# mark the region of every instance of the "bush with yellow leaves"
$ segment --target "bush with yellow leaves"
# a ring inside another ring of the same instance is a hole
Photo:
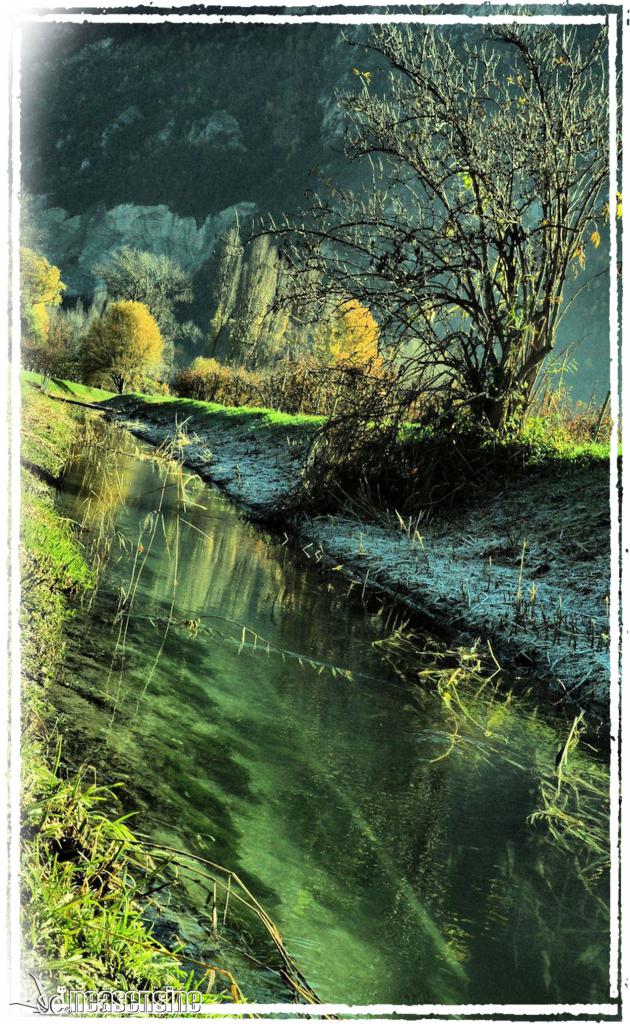
[[[379,328],[369,309],[354,299],[350,299],[334,311],[330,318],[319,327],[316,333],[316,351],[327,361],[331,361],[333,365],[351,367],[377,373],[383,365],[379,353]]]

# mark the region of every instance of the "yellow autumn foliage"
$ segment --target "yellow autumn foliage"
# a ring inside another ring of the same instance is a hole
[[[158,367],[163,355],[163,340],[158,326],[147,306],[142,303],[128,300],[121,300],[108,306],[103,315],[93,322],[83,342],[81,353],[81,362],[86,378],[98,382],[109,376],[119,392],[139,386],[143,376],[148,375]]]
[[[382,363],[378,351],[379,328],[369,309],[355,300],[349,300],[336,311],[327,327],[329,354],[334,363],[364,368],[369,366],[373,369],[380,367]]]
[[[20,306],[23,332],[28,340],[33,341],[44,342],[48,334],[49,323],[48,308],[59,306],[66,286],[61,280],[61,271],[44,257],[29,248],[22,248],[20,255]]]
[[[34,335],[35,338],[42,340],[47,339],[49,332],[50,319],[47,307],[44,303],[34,303],[25,314],[24,319],[28,326],[27,333]]]

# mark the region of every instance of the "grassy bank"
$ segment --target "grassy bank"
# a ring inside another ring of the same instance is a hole
[[[64,767],[62,738],[55,724],[55,712],[48,699],[47,684],[56,677],[64,655],[64,623],[73,613],[73,602],[94,585],[94,573],[83,557],[73,523],[60,517],[54,502],[54,487],[75,444],[82,414],[76,407],[53,402],[36,390],[25,374],[22,397],[22,521],[20,557],[22,581],[22,843],[21,894],[24,965],[50,995],[57,985],[89,989],[155,990],[171,987],[179,990],[191,985],[194,978],[182,969],[176,950],[168,950],[155,940],[143,917],[150,900],[152,864],[136,841],[116,806],[116,793],[97,785],[87,767],[70,774]],[[99,399],[92,389],[81,389],[79,401]],[[206,998],[214,1003],[221,996],[209,994]],[[30,996],[38,993],[27,983]]]
[[[417,476],[428,470],[437,452],[443,459],[448,449],[455,455],[450,461],[465,466],[467,459],[479,462],[478,466],[469,466],[471,476],[490,470],[504,475],[532,468],[588,465],[606,463],[610,455],[610,443],[590,441],[572,435],[569,427],[560,422],[546,421],[544,417],[531,416],[520,433],[502,440],[488,432],[454,426],[445,430],[409,423],[398,437],[399,454],[402,464]],[[133,394],[104,397],[108,408],[155,423],[169,421],[189,424],[192,430],[220,425],[224,427],[247,427],[253,431],[267,431],[271,438],[279,431],[307,437],[325,426],[328,421],[323,416],[284,413],[274,409],[242,406],[232,407],[194,399]],[[91,391],[72,384],[77,393]]]
[[[521,470],[549,465],[557,469],[563,466],[607,463],[610,453],[610,443],[585,440],[560,418],[538,416],[530,417],[519,434],[500,443],[493,437],[462,429],[451,429],[442,436],[438,430],[409,423],[399,438],[400,456],[404,463],[413,459],[417,461],[416,476],[420,468],[427,468],[435,452],[443,446],[465,448],[459,455],[461,463],[477,454],[485,461],[485,466],[494,465],[497,471]],[[246,427],[254,431],[267,431],[271,438],[278,432],[308,436],[326,425],[326,416],[286,413],[275,409],[242,405],[232,406],[194,399],[130,393],[121,395],[69,381],[52,378],[46,382],[46,392],[52,397],[88,404],[106,402],[111,410],[139,416],[148,422],[163,423],[167,420],[188,424],[192,430],[216,426],[226,427]],[[41,385],[42,375],[25,371],[22,375],[23,381]]]
[[[72,381],[58,378],[50,378],[44,379],[42,375],[35,372],[23,370],[20,375],[23,385],[32,384],[39,388],[43,388],[46,394],[54,398],[61,398],[87,404],[100,402],[114,397],[114,393],[97,387],[92,387]]]
[[[294,415],[263,408],[227,407],[199,400],[131,394],[111,397],[104,403],[111,413],[181,435],[182,442],[221,439],[217,455],[229,444],[239,445],[244,465],[252,452],[269,450],[282,462],[281,473],[292,482],[283,495],[268,495],[286,513],[304,511],[311,515],[326,513],[349,513],[366,521],[381,522],[392,517],[453,518],[473,504],[483,504],[507,488],[519,488],[543,477],[555,486],[565,480],[569,487],[580,476],[608,474],[610,444],[586,440],[579,431],[559,418],[530,417],[521,431],[505,437],[464,422],[430,425],[406,424],[394,438],[382,424],[360,429],[351,422],[329,423],[323,416]]]
[[[323,416],[284,413],[273,409],[243,406],[233,407],[193,399],[133,394],[114,396],[107,401],[107,407],[127,413],[141,415],[148,420],[163,421],[167,419],[177,420],[181,423],[187,420],[195,429],[220,424],[225,427],[247,426],[253,430],[308,432],[323,426],[326,420]]]

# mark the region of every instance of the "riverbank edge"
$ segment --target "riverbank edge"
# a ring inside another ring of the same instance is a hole
[[[84,557],[75,527],[55,509],[54,489],[73,450],[81,424],[81,410],[55,403],[30,387],[22,392],[20,573],[21,577],[21,823],[20,878],[23,973],[26,998],[38,998],[37,982],[52,996],[57,985],[93,991],[142,988],[188,990],[193,977],[181,967],[178,956],[154,939],[140,903],[135,899],[137,871],[152,863],[139,849],[135,836],[115,813],[116,795],[111,789],[98,786],[88,766],[70,769],[64,765],[63,740],[47,691],[57,679],[64,657],[64,626],[74,613],[73,604],[94,585],[94,573]],[[105,899],[91,897],[89,879],[99,879],[108,892]],[[81,908],[71,920],[64,912],[66,906]],[[78,937],[68,938],[68,925],[79,928]],[[210,993],[203,1001],[217,1003],[222,997]],[[119,850],[112,863],[112,842]]]
[[[402,524],[382,525],[336,515],[297,517],[286,511],[288,494],[300,483],[300,457],[316,425],[260,410],[229,409],[208,403],[125,395],[100,403],[105,413],[154,446],[175,445],[178,459],[204,479],[219,486],[251,519],[280,531],[322,568],[338,570],[362,591],[376,591],[404,605],[442,635],[457,642],[489,644],[517,687],[522,673],[529,687],[534,675],[536,697],[570,715],[585,711],[590,733],[606,739],[610,721],[610,673],[608,651],[608,592],[610,565],[608,549],[584,564],[570,556],[559,558],[555,567],[545,566],[545,580],[537,575],[536,557],[544,558],[542,538],[535,539],[512,566],[488,559],[485,552],[499,545],[491,515],[484,526],[482,502],[477,535],[463,535],[460,526],[444,522],[421,528],[423,536]],[[498,506],[509,520],[508,498],[499,497]],[[608,469],[603,461],[596,469],[606,484]],[[581,468],[582,483],[594,470]]]

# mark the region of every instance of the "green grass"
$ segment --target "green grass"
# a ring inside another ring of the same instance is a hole
[[[49,481],[56,478],[71,453],[84,413],[75,407],[52,401],[31,385],[32,374],[22,376],[22,513],[20,542],[22,658],[22,811],[21,895],[24,964],[49,990],[59,985],[90,989],[187,989],[194,978],[181,967],[177,950],[167,950],[153,937],[144,917],[147,901],[139,902],[138,887],[151,888],[152,863],[115,809],[116,794],[87,780],[85,768],[75,773],[65,772],[61,756],[61,740],[54,725],[55,712],[47,697],[47,684],[57,677],[64,655],[64,625],[73,612],[73,598],[94,586],[94,574],[83,555],[74,524],[58,515]],[[215,1003],[223,996],[211,993],[204,998]]]
[[[24,802],[23,831],[26,840],[22,865],[22,887],[24,936],[29,962],[39,980],[91,990],[107,988],[126,989],[185,988],[194,980],[181,969],[176,952],[166,949],[150,936],[138,907],[138,889],[151,888],[152,863],[137,847],[123,817],[114,817],[110,809],[115,794],[88,781],[84,770],[65,780],[57,759],[50,767],[39,743],[29,735],[24,754],[23,798]]]
[[[91,387],[72,381],[55,378],[49,378],[46,383],[45,390],[50,396],[88,403],[97,403],[113,397],[115,393],[95,387]],[[43,375],[30,371],[22,370],[20,375],[23,382],[41,387],[44,380]]]
[[[325,417],[305,414],[289,414],[270,409],[244,406],[240,407],[228,407],[214,403],[182,398],[168,398],[136,394],[126,394],[112,397],[107,403],[108,407],[156,421],[176,417],[180,423],[189,418],[194,425],[200,425],[220,422],[227,427],[245,426],[254,429],[306,430],[320,427],[325,421]]]
[[[552,424],[540,417],[530,417],[520,432],[514,434],[503,440],[499,440],[488,432],[479,431],[476,446],[480,449],[501,448],[509,455],[519,455],[521,464],[533,466],[549,462],[579,463],[608,461],[610,457],[610,445],[599,442],[576,441],[560,425]],[[429,443],[436,439],[436,432],[431,426],[412,424],[408,424],[405,428],[402,439],[403,443],[420,446],[425,442]],[[474,431],[461,429],[453,432],[453,438],[456,442],[463,438],[473,438]]]
[[[285,432],[313,430],[325,423],[325,417],[305,414],[289,414],[271,409],[245,406],[233,407],[190,399],[133,393],[117,394],[100,389],[86,386],[73,381],[50,378],[46,384],[46,393],[52,397],[90,404],[105,402],[112,408],[155,421],[163,420],[164,416],[171,416],[181,422],[185,419],[198,426],[219,422],[226,427],[249,427],[253,429],[271,429]],[[33,387],[41,388],[43,380],[42,375],[31,371],[21,371],[22,396]]]
[[[608,461],[610,457],[610,443],[590,441],[576,441],[561,423],[556,425],[550,424],[544,417],[532,416],[527,421],[522,432],[522,442],[531,448],[532,459],[545,457],[571,463]],[[620,445],[617,453],[621,455]]]
[[[21,379],[21,399],[22,413],[21,436],[21,457],[33,466],[53,476],[57,476],[69,456],[76,435],[77,425],[77,415],[70,412],[70,408],[50,401],[34,387],[24,375]]]
[[[93,575],[85,560],[77,539],[69,524],[59,518],[48,495],[32,493],[27,484],[24,488],[23,517],[21,539],[25,556],[37,565],[40,578],[45,578],[52,590],[67,594],[91,588],[93,581]]]
[[[68,598],[93,586],[93,575],[85,560],[73,525],[59,517],[54,504],[54,493],[46,482],[57,478],[72,449],[78,425],[78,416],[68,407],[59,407],[23,382],[21,454],[23,466],[21,472],[21,515],[20,562],[22,581],[21,623],[22,629],[22,663],[25,679],[43,681],[51,676],[63,653],[62,625],[69,612]]]
[[[130,395],[138,406],[150,405],[161,410],[178,412],[180,410],[187,415],[192,415],[197,419],[207,418],[211,420],[221,419],[232,425],[250,425],[260,427],[272,426],[290,427],[319,426],[325,422],[325,417],[302,414],[289,414],[270,409],[244,406],[238,407],[228,407],[213,403],[190,399],[170,398],[165,399],[159,396]],[[117,397],[108,404],[115,406],[118,401]]]

